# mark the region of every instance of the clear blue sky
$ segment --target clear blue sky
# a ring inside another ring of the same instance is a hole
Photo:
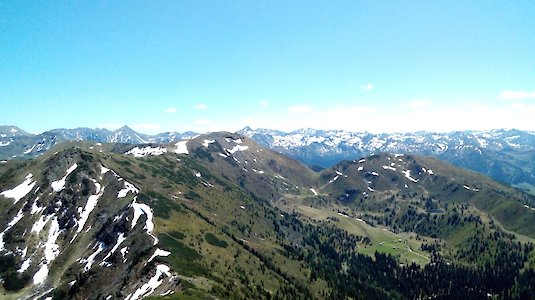
[[[97,127],[113,128],[126,124],[141,132],[236,130],[246,125],[290,130],[305,127],[379,132],[433,130],[512,128],[535,130],[535,1],[181,1],[0,1],[0,124],[15,125],[32,132],[41,132],[52,128]]]

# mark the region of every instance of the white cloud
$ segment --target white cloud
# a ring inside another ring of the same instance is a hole
[[[402,103],[401,106],[407,108],[414,109],[412,110],[417,110],[427,108],[431,106],[433,102],[428,99],[421,99],[419,100],[414,100],[406,103]]]
[[[178,108],[172,107],[168,108],[163,112],[168,113],[175,113],[179,110],[176,109]]]
[[[203,103],[202,103],[195,105],[194,108],[200,110],[202,110],[207,109],[207,105]]]
[[[259,102],[259,105],[263,107],[265,107],[269,106],[269,102],[265,100],[263,100]]]
[[[522,91],[504,90],[500,92],[499,97],[503,99],[510,100],[519,100],[531,98],[535,98],[535,92]]]
[[[374,89],[374,85],[370,83],[364,85],[362,85],[361,88],[366,91],[369,91]]]
[[[293,105],[295,106],[291,106],[288,110],[288,113],[292,115],[296,115],[308,113],[312,111],[312,109],[310,106],[306,105]]]

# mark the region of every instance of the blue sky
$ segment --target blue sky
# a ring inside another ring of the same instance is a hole
[[[378,132],[427,131],[504,128],[535,129],[535,1],[180,1],[2,1],[0,5],[0,124],[18,126],[30,132],[40,132],[54,128],[95,127],[116,128],[126,124],[141,132],[236,130],[246,126],[292,130],[304,127]]]

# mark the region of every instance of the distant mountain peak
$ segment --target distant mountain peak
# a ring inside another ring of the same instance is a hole
[[[136,132],[133,129],[126,125],[123,126],[115,130],[114,132]]]

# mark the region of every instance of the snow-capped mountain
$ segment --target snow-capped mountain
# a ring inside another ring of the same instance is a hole
[[[375,134],[366,132],[352,132],[340,130],[326,130],[302,129],[287,133],[265,129],[253,129],[246,127],[238,132],[255,139],[272,148],[281,148],[289,150],[318,145],[322,146],[325,153],[346,149],[365,153],[384,152],[422,152],[430,154],[437,154],[442,153],[452,148],[458,149],[464,147],[468,147],[492,150],[502,150],[508,148],[520,150],[535,150],[535,134],[530,132],[515,130],[465,131],[459,131],[447,133],[420,132],[410,133]]]
[[[525,182],[535,184],[533,158],[535,158],[535,133],[531,132],[518,130],[460,131],[446,133],[422,132],[408,133],[390,133],[377,134],[365,132],[353,132],[338,130],[327,130],[301,129],[288,133],[266,129],[253,129],[246,127],[238,132],[253,139],[263,145],[302,161],[311,166],[326,168],[344,159],[353,159],[381,152],[396,153],[411,153],[437,157],[459,166],[485,174],[503,182],[515,184]]]
[[[55,129],[36,135],[28,133],[14,126],[0,126],[0,160],[7,160],[19,157],[24,157],[28,158],[35,157],[40,155],[59,143],[67,141],[88,141],[106,143],[119,143],[134,144],[157,143],[168,143],[184,139],[188,139],[198,135],[192,132],[181,133],[173,132],[161,133],[153,136],[139,133],[135,131],[127,126],[122,127],[114,131],[103,129],[80,128],[70,129]]]

